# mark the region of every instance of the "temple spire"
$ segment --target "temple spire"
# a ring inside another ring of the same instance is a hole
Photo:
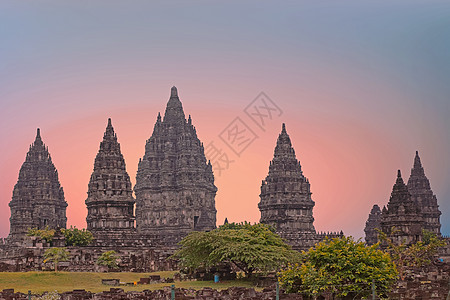
[[[19,172],[18,180],[14,188],[12,199],[9,205],[11,209],[10,228],[9,240],[21,241],[26,235],[28,228],[37,228],[42,229],[48,226],[52,229],[60,227],[65,228],[67,219],[65,214],[67,205],[64,197],[64,193],[58,178],[58,173],[52,161],[47,148],[42,141],[40,134],[40,129],[38,128],[36,134],[36,138],[34,142],[30,147],[25,160]]]
[[[112,125],[110,117],[98,152],[95,159],[93,171],[88,186],[88,196],[85,202],[88,210],[87,220],[87,228],[92,232],[98,243],[104,243],[109,240],[121,238],[122,235],[129,234],[134,231],[134,219],[133,208],[135,201],[132,195],[132,187],[123,156],[120,150],[120,145],[117,140],[117,136]]]
[[[115,134],[114,136],[114,127],[113,129],[111,118],[108,118],[107,126],[104,134],[104,141],[107,138],[114,138]]]
[[[186,122],[186,120],[181,101],[180,100],[178,96],[177,90],[175,86],[174,85],[171,89],[171,95],[169,100],[167,104],[164,116],[164,122],[172,124],[182,124]]]
[[[398,170],[397,175],[397,176],[396,184],[404,185],[404,182],[402,178],[401,171],[402,170]]]
[[[37,131],[35,140],[33,144],[33,146],[38,145],[43,145],[43,143],[40,132],[40,128],[37,128]]]
[[[178,98],[177,88],[174,86],[171,88],[171,98]]]
[[[416,151],[413,164],[407,186],[410,193],[414,201],[417,202],[423,213],[425,221],[425,229],[439,235],[441,226],[439,221],[441,213],[438,206],[437,199],[433,192],[429,181],[425,174],[418,151]]]

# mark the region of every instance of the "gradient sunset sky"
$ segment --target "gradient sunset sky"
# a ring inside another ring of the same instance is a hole
[[[343,231],[347,235],[362,237],[364,225],[373,204],[386,205],[399,168],[407,181],[417,149],[441,210],[442,233],[450,233],[450,1],[319,1],[114,1],[8,1],[0,2],[0,238],[9,234],[9,203],[19,170],[39,127],[59,174],[68,204],[68,224],[85,229],[87,187],[96,154],[110,116],[116,131],[133,185],[139,159],[143,156],[146,139],[150,137],[158,112],[163,113],[173,85],[177,87],[186,115],[191,115],[200,140],[206,145],[212,142],[233,160],[228,169],[216,174],[218,222],[260,221],[258,207],[261,180],[265,178],[281,126],[284,122],[313,193],[315,225],[317,231]],[[258,138],[239,156],[235,155],[218,135],[237,117],[252,129]],[[267,121],[263,131],[243,111],[262,91],[283,111]]]

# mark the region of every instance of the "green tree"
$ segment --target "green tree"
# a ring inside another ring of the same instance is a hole
[[[294,264],[279,273],[279,280],[282,286],[289,292],[300,292],[315,296],[325,293],[333,294],[339,297],[344,297],[350,293],[360,296],[369,296],[372,283],[374,280],[377,291],[386,292],[397,279],[397,271],[389,255],[378,249],[378,245],[366,246],[362,241],[354,241],[352,237],[341,237],[343,238],[326,239],[304,253],[303,264]]]
[[[407,270],[412,267],[422,267],[430,264],[440,248],[446,245],[445,241],[436,236],[437,235],[426,230],[422,230],[422,241],[417,242],[409,245],[404,242],[398,243],[394,242],[390,236],[378,229],[380,241],[386,245],[386,250],[390,255],[396,266],[401,280],[405,280]],[[390,232],[394,233],[398,231],[394,226]]]
[[[70,226],[70,229],[60,229],[63,234],[65,238],[65,242],[66,246],[86,246],[90,244],[93,240],[93,236],[91,232],[85,229],[80,230],[75,227]]]
[[[44,254],[44,263],[49,262],[53,262],[55,270],[56,273],[57,271],[58,263],[62,261],[68,261],[70,256],[70,254],[65,248],[61,248],[55,247],[54,248],[50,248],[45,251]]]
[[[35,236],[39,237],[49,243],[51,243],[53,239],[55,232],[55,230],[53,229],[49,229],[49,226],[47,226],[43,229],[33,228],[29,228],[27,234],[29,236]]]
[[[106,266],[110,269],[117,269],[118,267],[118,261],[119,257],[115,251],[113,250],[109,251],[107,251],[101,254],[101,255],[97,260],[97,264],[102,266]]]
[[[268,225],[243,223],[239,224],[231,223],[220,227],[209,232],[192,232],[179,243],[180,247],[172,257],[180,260],[181,266],[191,269],[195,269],[201,267],[210,267],[225,262],[233,264],[245,273],[248,278],[255,271],[267,271],[276,270],[290,262],[299,260],[300,253],[294,251],[276,234],[271,229]]]

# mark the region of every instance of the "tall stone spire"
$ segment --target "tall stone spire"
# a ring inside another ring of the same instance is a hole
[[[198,139],[196,131],[191,121],[186,120],[182,105],[179,99],[176,87],[172,87],[170,96],[163,119],[158,115],[152,135],[147,141],[145,148],[145,154],[139,164],[136,180],[135,192],[136,196],[136,225],[139,234],[161,236],[160,241],[173,246],[183,237],[193,230],[212,230],[216,225],[215,195],[217,190],[214,184],[214,178],[211,165],[207,164],[202,143]]]
[[[431,189],[430,183],[424,172],[418,152],[416,150],[413,167],[411,170],[411,174],[409,178],[407,186],[412,198],[420,208],[425,222],[423,228],[434,233],[440,236],[440,218],[441,212],[440,212],[436,197]]]
[[[313,223],[314,220],[312,211],[315,204],[311,198],[310,185],[308,179],[303,176],[300,163],[297,159],[285,126],[283,123],[281,132],[278,137],[273,159],[270,163],[268,176],[262,181],[259,207],[261,214],[260,222],[272,225],[280,235],[292,245],[294,249],[306,249],[313,245],[316,241],[316,232]]]
[[[364,228],[366,244],[371,245],[372,245],[378,242],[378,233],[376,229],[382,230],[381,229],[381,210],[379,206],[375,204],[372,209],[366,222],[365,229]]]
[[[51,159],[48,149],[43,142],[38,127],[35,142],[31,145],[24,162],[19,172],[19,178],[14,188],[11,202],[9,204],[11,210],[10,227],[10,233],[7,239],[12,243],[21,243],[25,237],[29,228],[44,228],[48,226],[53,229],[66,227],[66,210],[67,204],[64,197],[64,193],[58,178],[58,173]]]
[[[135,201],[132,195],[132,188],[129,176],[126,170],[125,162],[110,118],[109,120],[97,155],[94,164],[94,169],[92,173],[88,187],[88,196],[85,202],[88,210],[87,223],[87,229],[92,232],[98,243],[104,243],[108,241],[127,238],[130,234],[134,232],[134,207]]]
[[[412,198],[401,176],[400,170],[398,170],[396,182],[393,187],[392,193],[387,206],[387,209],[383,211],[381,219],[381,227],[382,231],[393,237],[394,240],[399,243],[413,243],[421,240],[423,224],[424,224],[420,208]],[[391,231],[393,227],[395,227],[395,231]]]

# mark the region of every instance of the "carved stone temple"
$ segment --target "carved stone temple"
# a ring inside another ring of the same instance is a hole
[[[416,151],[413,168],[411,169],[411,173],[407,185],[409,191],[413,199],[421,209],[422,215],[424,219],[424,229],[432,232],[440,236],[440,227],[441,229],[440,218],[441,212],[440,212],[436,197],[431,189],[430,183],[424,172],[418,152]]]
[[[366,222],[365,229],[364,228],[366,244],[371,245],[372,245],[378,242],[378,233],[375,229],[381,229],[381,211],[380,207],[376,204],[374,204],[372,209]]]
[[[60,228],[65,228],[67,220],[66,215],[66,210],[67,204],[64,197],[64,193],[58,178],[58,173],[53,163],[47,148],[43,142],[40,135],[40,130],[38,127],[36,137],[34,142],[30,147],[25,160],[19,171],[19,178],[14,188],[11,202],[9,204],[11,210],[10,227],[10,233],[8,237],[8,242],[12,244],[22,244],[27,232],[29,228],[37,228],[42,229],[47,226],[51,229]]]
[[[317,234],[313,224],[314,220],[313,213],[313,208],[315,204],[311,197],[310,184],[308,180],[303,174],[300,163],[297,159],[285,126],[283,123],[281,132],[278,137],[273,159],[270,163],[268,176],[262,181],[259,207],[261,214],[260,222],[272,225],[278,234],[290,244],[294,249],[301,250],[306,250],[327,236],[331,238],[342,235],[342,233]]]
[[[94,164],[94,169],[91,176],[88,187],[88,196],[85,202],[88,210],[87,220],[87,229],[92,232],[97,243],[106,244],[119,240],[124,241],[131,238],[131,234],[135,233],[134,219],[134,208],[135,200],[132,194],[132,187],[123,156],[120,149],[120,145],[110,119],[108,119],[108,123],[97,155]]]
[[[424,224],[421,209],[411,196],[401,176],[400,170],[398,170],[397,179],[392,191],[387,207],[383,207],[380,224],[381,226],[381,230],[393,238],[394,241],[399,243],[406,242],[407,244],[416,242],[420,240],[422,228]],[[393,227],[395,227],[395,231],[391,231]]]
[[[203,145],[198,138],[190,116],[186,121],[181,101],[178,96],[176,87],[172,87],[163,120],[159,113],[151,136],[146,143],[144,156],[139,163],[135,187],[136,203],[136,226],[138,234],[153,236],[169,245],[174,245],[183,237],[193,230],[206,231],[214,229],[216,225],[216,218],[215,197],[217,189],[214,183],[214,179],[211,163],[206,161]]]
[[[366,241],[369,244],[375,244],[378,240],[377,228],[391,236],[393,240],[399,243],[413,243],[422,239],[422,229],[428,230],[440,236],[440,217],[441,213],[438,206],[436,197],[431,189],[429,181],[424,172],[418,152],[416,151],[413,167],[407,185],[403,181],[400,170],[398,172],[397,179],[390,197],[387,207],[384,207],[380,214],[374,213],[375,205],[372,210],[365,227]],[[391,232],[392,227],[395,227],[395,231]]]

